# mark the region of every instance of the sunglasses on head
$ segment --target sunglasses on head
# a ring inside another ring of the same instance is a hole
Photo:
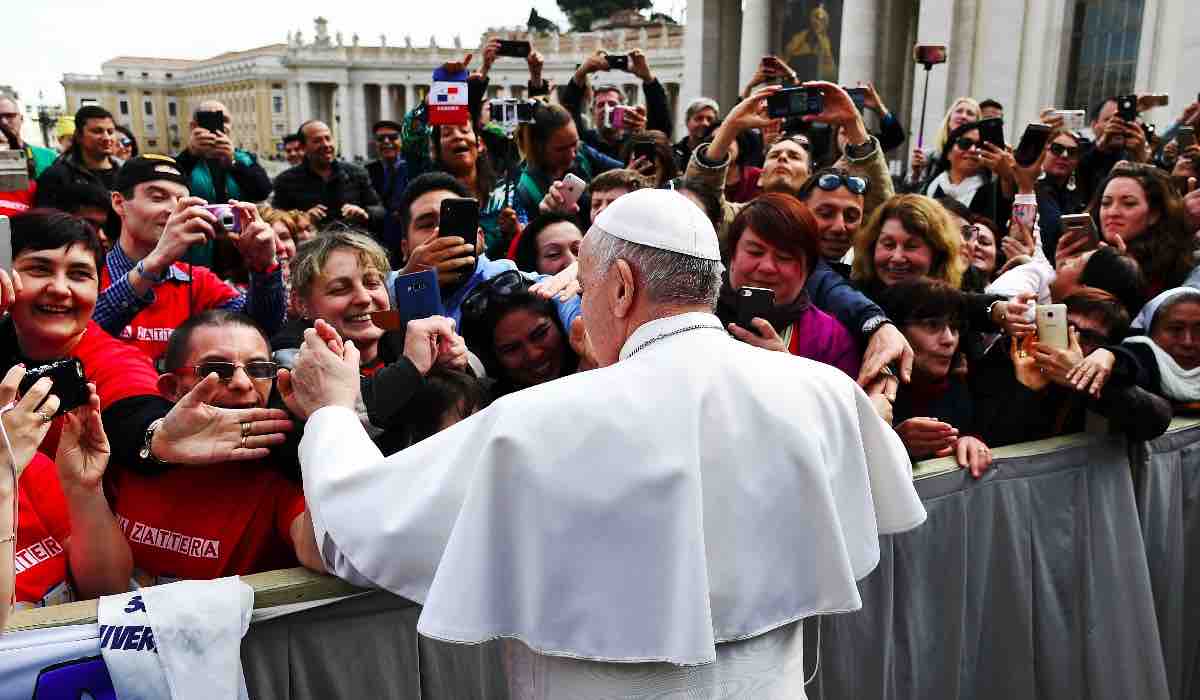
[[[1068,146],[1053,142],[1049,146],[1049,150],[1053,155],[1064,158],[1073,158],[1077,156],[1079,152],[1079,148],[1076,146]]]
[[[381,143],[387,142],[389,141],[394,142],[399,141],[400,135],[396,133],[383,133],[381,134],[377,134],[375,137],[376,142]]]
[[[221,361],[207,361],[179,368],[176,372],[183,372],[189,370],[196,376],[202,379],[215,372],[222,383],[229,383],[238,369],[243,369],[249,378],[257,381],[274,379],[276,375],[279,365],[271,361],[252,361],[244,364]]]
[[[848,175],[836,173],[825,173],[817,177],[816,185],[821,189],[827,191],[832,191],[844,186],[852,193],[858,195],[864,195],[869,186],[869,179],[865,177]]]
[[[962,151],[968,151],[974,148],[978,148],[980,141],[964,137],[960,137],[955,141],[955,145]]]
[[[480,318],[486,314],[492,300],[498,298],[506,298],[526,291],[531,284],[518,270],[508,270],[475,288],[464,300],[461,307],[463,315],[472,318]]]

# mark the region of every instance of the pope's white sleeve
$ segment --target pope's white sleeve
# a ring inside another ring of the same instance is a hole
[[[926,519],[926,513],[913,484],[911,462],[904,446],[898,435],[878,414],[864,392],[854,391],[862,442],[866,459],[872,499],[874,503],[878,533],[882,535],[903,532],[920,525]]]

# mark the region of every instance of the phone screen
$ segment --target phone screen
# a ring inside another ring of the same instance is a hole
[[[200,111],[196,113],[196,120],[197,126],[206,129],[215,133],[223,133],[225,128],[224,115],[222,111]]]
[[[478,229],[479,211],[477,200],[469,198],[449,198],[442,201],[440,209],[439,222],[439,237],[453,236],[461,237],[469,243],[473,243]]]

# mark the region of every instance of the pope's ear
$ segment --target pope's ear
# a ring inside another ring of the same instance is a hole
[[[612,272],[615,276],[613,283],[609,288],[611,296],[610,306],[615,317],[624,318],[628,316],[632,308],[636,291],[634,274],[631,267],[625,259],[618,259],[612,268]]]

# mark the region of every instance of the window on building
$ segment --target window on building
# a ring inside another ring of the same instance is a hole
[[[173,73],[167,72],[169,73],[165,73],[165,78],[168,79],[168,80],[173,78]]]
[[[284,104],[283,97],[278,95],[272,97],[272,110],[274,114],[279,114],[283,113],[283,108]]]
[[[148,138],[146,143],[149,148],[153,148],[157,147],[157,139],[152,138]]]
[[[1064,101],[1070,108],[1089,109],[1105,97],[1131,93],[1134,87],[1138,51],[1144,4],[1144,0],[1075,0],[1067,79],[1068,93]]]
[[[129,116],[129,104],[128,100],[121,99],[119,103],[119,111],[122,116]]]
[[[168,115],[173,118],[177,116],[177,104],[174,102],[168,102]]]
[[[147,78],[149,77],[149,73],[147,72],[142,72],[141,75],[142,78]]]
[[[146,116],[153,116],[153,102],[150,100],[144,100],[144,112]]]
[[[125,76],[125,71],[121,70],[120,70],[116,72],[117,76],[117,77],[122,78]]]

